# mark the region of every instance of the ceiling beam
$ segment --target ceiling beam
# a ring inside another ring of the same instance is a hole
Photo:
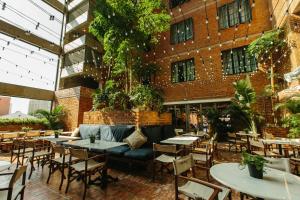
[[[57,0],[41,0],[44,2],[60,12],[63,13],[65,12],[65,5],[62,4],[62,3]]]
[[[7,96],[25,98],[32,99],[43,100],[52,101],[54,98],[54,91],[44,90],[45,89],[40,89],[29,87],[17,85],[5,83],[0,83],[0,95]]]
[[[0,32],[7,35],[18,39],[22,41],[41,48],[52,53],[57,54],[55,55],[60,55],[62,50],[60,46],[55,44],[54,43],[35,35],[31,33],[28,34],[26,31],[8,23],[2,20],[0,20]]]

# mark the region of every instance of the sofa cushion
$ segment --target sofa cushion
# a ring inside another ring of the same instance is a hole
[[[126,125],[118,125],[114,126],[102,125],[100,127],[100,136],[101,140],[108,141],[121,142],[127,137],[134,132],[134,126]]]
[[[135,126],[129,125],[119,125],[117,126],[112,126],[112,128],[111,129],[114,140],[113,141],[119,142],[123,142],[124,139],[130,135],[135,131]]]
[[[124,153],[124,156],[132,159],[143,160],[148,160],[153,158],[153,149],[151,148],[139,148],[141,149],[136,149],[130,150]]]
[[[82,124],[81,124],[79,128],[80,136],[83,139],[88,139],[90,135],[94,135],[96,136],[96,140],[100,140],[100,126],[98,125]]]
[[[142,127],[142,129],[141,129],[143,134],[147,137],[147,142],[144,146],[148,147],[152,147],[153,145],[153,143],[159,143],[161,141],[162,137],[162,130],[161,126],[144,126],[146,127]]]
[[[114,155],[121,156],[126,152],[130,150],[130,147],[127,145],[121,145],[123,146],[114,147],[107,150],[108,153]]]
[[[164,127],[163,125],[162,136],[162,140],[163,140],[177,136],[176,135],[175,130],[173,126],[171,125],[165,125]]]
[[[141,146],[147,142],[147,137],[144,136],[140,129],[135,130],[131,135],[129,135],[126,139],[125,137],[124,142],[126,142],[132,150],[133,149],[137,149],[141,147]]]

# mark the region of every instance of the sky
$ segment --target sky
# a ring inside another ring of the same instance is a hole
[[[23,42],[0,33],[0,82],[26,86],[31,87],[44,89],[53,91],[55,88],[54,82],[56,78],[57,65],[58,61],[58,56]],[[28,31],[58,45],[60,41],[62,14],[46,4],[39,0],[0,0],[0,19],[10,23],[18,27]],[[11,101],[11,112],[20,111],[27,113],[29,101],[30,100],[13,97]],[[54,20],[50,20],[50,16],[55,16]]]

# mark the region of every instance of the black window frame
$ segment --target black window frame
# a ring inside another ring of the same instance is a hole
[[[189,18],[176,23],[172,24],[170,30],[170,44],[172,45],[179,44],[185,42],[189,40],[193,40],[194,38],[194,22],[192,17]],[[177,29],[182,26],[183,26],[184,32],[181,32]],[[189,29],[186,28],[189,26]],[[181,35],[182,34],[184,35]],[[182,38],[183,37],[185,38]]]
[[[189,1],[190,0],[169,0],[169,5],[170,9],[174,8],[183,4]]]
[[[219,7],[218,8],[217,12],[218,12],[219,20],[218,27],[219,25],[219,30],[221,30],[237,26],[241,24],[248,23],[252,21],[252,8],[250,2],[250,0],[234,0],[233,2],[225,4]]]
[[[174,83],[179,83],[193,81],[196,79],[196,72],[195,59],[193,58],[188,58],[190,59],[180,60],[182,61],[173,62],[171,65],[171,82]],[[179,74],[179,69],[181,72],[181,74]],[[192,73],[188,73],[189,71],[191,72],[192,70]],[[175,77],[176,76],[178,77]]]
[[[258,67],[258,64],[256,59],[255,56],[250,56],[248,52],[247,51],[247,46],[243,46],[236,48],[222,51],[222,61],[223,73],[226,75],[235,75],[245,73],[249,73],[257,71]]]

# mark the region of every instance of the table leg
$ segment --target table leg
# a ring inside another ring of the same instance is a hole
[[[283,155],[282,146],[281,144],[278,144],[279,152],[280,155]]]
[[[247,135],[246,134],[247,144],[247,152],[250,153],[251,153],[250,146],[249,136]]]

